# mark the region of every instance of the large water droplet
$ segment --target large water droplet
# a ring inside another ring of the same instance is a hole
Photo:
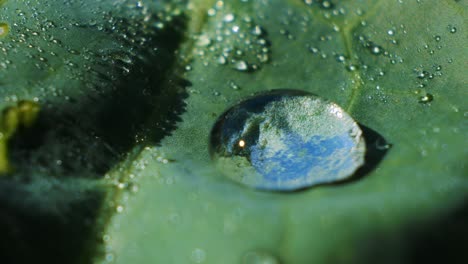
[[[245,100],[232,107],[218,119],[212,131],[210,141],[210,152],[213,159],[225,175],[235,181],[251,187],[260,189],[284,191],[299,189],[318,184],[335,182],[350,177],[364,162],[365,146],[361,130],[355,121],[336,104],[305,92],[293,90],[274,90]]]

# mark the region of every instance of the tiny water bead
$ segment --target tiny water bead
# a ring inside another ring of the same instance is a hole
[[[429,103],[433,101],[433,95],[429,93],[426,93],[426,94],[422,96],[419,98],[419,102],[423,104]]]
[[[247,99],[232,107],[219,117],[211,132],[210,141],[210,155],[225,176],[237,182],[253,188],[277,191],[290,191],[324,183],[331,183],[350,177],[364,163],[365,145],[361,129],[353,119],[342,109],[336,104],[311,94],[295,90],[273,90]]]

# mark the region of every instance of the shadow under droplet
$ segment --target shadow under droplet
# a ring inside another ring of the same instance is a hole
[[[375,169],[380,163],[391,147],[392,145],[386,141],[384,137],[374,130],[368,127],[361,124],[358,124],[362,131],[362,135],[365,141],[366,148],[366,152],[364,158],[364,164],[359,168],[356,171],[351,177],[341,181],[335,183],[327,184],[325,185],[340,185],[345,184],[359,180],[363,178]]]
[[[362,167],[359,168],[355,173],[349,180],[350,181],[356,180],[360,179],[368,174],[374,170],[382,160],[387,153],[391,147],[391,144],[386,141],[385,138],[378,133],[374,130],[361,124],[359,124],[362,131],[366,146],[365,161]]]

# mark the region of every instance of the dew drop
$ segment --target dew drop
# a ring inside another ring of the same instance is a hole
[[[255,25],[251,31],[252,34],[256,36],[261,36],[263,34],[263,30],[262,29],[259,25]]]
[[[456,33],[457,32],[457,28],[454,26],[450,26],[449,28],[449,32],[452,33]]]
[[[200,46],[209,46],[211,44],[211,40],[210,40],[209,36],[205,35],[200,35],[198,38],[197,45]]]
[[[248,68],[248,64],[244,61],[242,60],[235,62],[234,68],[239,71],[247,71],[249,67]]]
[[[353,64],[350,64],[346,66],[346,70],[352,72],[357,70],[358,68],[358,66]]]
[[[381,54],[382,53],[382,49],[381,47],[376,45],[372,45],[370,48],[372,54],[377,55]]]
[[[324,9],[329,9],[333,8],[333,5],[330,1],[324,0],[321,2],[321,7]]]
[[[221,55],[221,57],[220,55],[217,59],[218,64],[224,65],[225,63],[226,65],[226,58],[225,57]]]
[[[420,97],[419,99],[419,103],[425,104],[433,101],[433,95],[429,93],[426,93],[426,94]]]
[[[238,90],[240,89],[239,85],[238,85],[233,81],[229,81],[228,83],[229,87],[233,89],[234,90]]]
[[[122,213],[124,211],[124,207],[120,205],[119,204],[116,208],[116,212],[118,213]]]
[[[340,54],[338,55],[336,55],[336,61],[339,62],[344,62],[346,59],[344,55]]]
[[[228,14],[224,16],[223,21],[229,23],[229,22],[233,22],[235,18],[233,14]]]
[[[364,162],[365,146],[361,130],[355,121],[337,105],[314,95],[300,91],[292,90],[274,90],[247,99],[232,107],[219,117],[211,133],[210,144],[210,152],[213,160],[218,165],[225,176],[235,181],[250,187],[267,190],[289,191],[323,183],[335,182],[350,177]]]
[[[114,260],[114,255],[112,253],[108,253],[108,255],[107,253],[105,257],[106,261],[107,262],[113,262]]]

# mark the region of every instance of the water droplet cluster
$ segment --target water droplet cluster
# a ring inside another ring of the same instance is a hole
[[[238,15],[223,4],[218,4],[208,10],[208,18],[215,21],[215,28],[208,33],[197,36],[196,46],[194,53],[204,60],[205,66],[212,63],[216,65],[225,65],[241,72],[252,72],[260,69],[262,65],[270,62],[271,46],[266,30],[262,26],[255,22],[252,17],[244,15]]]
[[[98,95],[114,88],[108,83],[129,74],[139,62],[158,52],[158,47],[149,47],[168,22],[169,24],[181,14],[180,9],[162,9],[158,13],[154,10],[157,6],[149,1],[138,1],[138,5],[121,5],[114,7],[106,1],[100,4],[78,0],[62,3],[46,2],[34,0],[28,3],[22,1],[11,5],[6,3],[0,15],[0,31],[0,38],[8,33],[9,37],[0,39],[0,75],[4,83],[13,83],[18,86],[15,94],[0,94],[6,102],[33,92],[39,99],[46,98],[52,101],[54,96],[67,101],[73,100],[80,94],[80,90],[89,90]],[[69,88],[79,86],[79,89],[64,90],[64,85],[50,81],[45,83],[41,81],[50,75],[49,80],[59,75],[61,79],[67,79]],[[63,9],[68,10],[88,10],[85,12],[58,12]],[[43,11],[38,10],[35,6],[41,6]],[[28,80],[28,84],[20,80]],[[22,77],[18,78],[19,71]]]

